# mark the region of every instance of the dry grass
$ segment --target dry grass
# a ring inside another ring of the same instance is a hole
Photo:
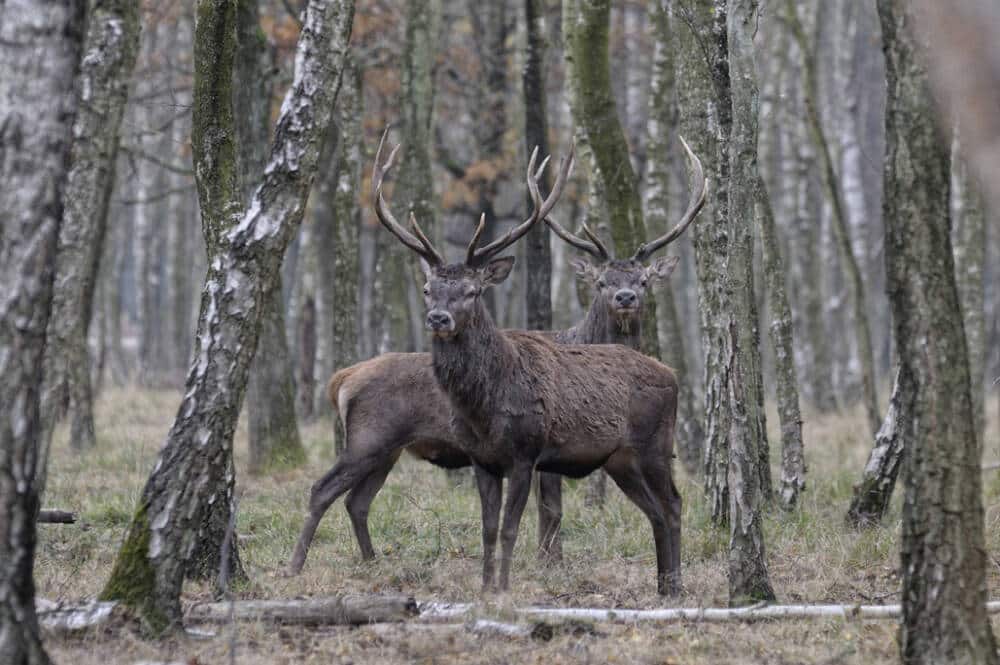
[[[379,558],[374,563],[361,563],[345,512],[337,502],[320,528],[302,576],[288,580],[278,576],[295,542],[310,485],[331,463],[328,421],[302,429],[312,462],[304,468],[258,477],[246,475],[246,434],[242,427],[237,436],[241,547],[252,581],[238,593],[244,597],[295,597],[347,591],[400,591],[424,599],[465,601],[479,598],[479,505],[471,479],[454,487],[440,471],[405,457],[372,507],[371,528]],[[364,628],[319,631],[248,625],[238,626],[238,663],[486,662],[797,663],[871,663],[896,661],[895,626],[890,622],[823,620],[729,625],[597,626],[600,635],[560,635],[548,643],[461,635],[443,641],[403,626],[392,637]],[[583,485],[571,482],[565,493],[564,564],[548,568],[535,561],[536,520],[529,508],[521,530],[511,593],[486,599],[483,613],[502,618],[506,606],[534,604],[607,607],[720,606],[727,604],[726,561],[727,535],[711,528],[698,484],[682,475],[679,484],[684,501],[682,558],[685,593],[671,602],[655,595],[653,547],[647,522],[616,488],[603,511],[583,507]],[[843,528],[843,514],[870,444],[861,412],[807,419],[806,426],[810,486],[796,512],[769,514],[765,527],[772,581],[781,602],[898,602],[898,500],[883,527],[860,533]],[[94,597],[105,581],[134,506],[177,405],[177,393],[130,390],[105,394],[98,406],[99,450],[74,458],[60,431],[53,455],[47,506],[75,510],[88,526],[42,525],[36,568],[39,595],[55,600]],[[84,665],[172,659],[202,663],[228,662],[228,640],[147,642],[126,631],[48,643],[56,661]],[[1000,551],[1000,475],[992,471],[985,479],[987,545],[992,554]],[[994,412],[986,445],[986,459],[997,457],[998,428]],[[191,584],[184,594],[187,601],[207,599],[208,590]],[[1000,582],[997,566],[990,564],[990,590]]]

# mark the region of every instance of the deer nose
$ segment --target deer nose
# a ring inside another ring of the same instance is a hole
[[[617,307],[632,307],[636,305],[637,299],[637,294],[632,289],[621,289],[615,293],[614,300]]]
[[[432,310],[427,314],[426,323],[427,327],[433,331],[449,330],[453,328],[454,324],[452,316],[446,311],[442,310]]]

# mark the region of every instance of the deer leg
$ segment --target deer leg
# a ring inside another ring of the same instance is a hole
[[[663,497],[650,485],[638,461],[631,453],[619,452],[612,456],[604,467],[622,491],[647,517],[652,527],[657,561],[657,592],[662,595],[676,595],[679,590],[676,585],[676,578],[669,569],[671,554],[667,519],[664,507]]]
[[[362,555],[362,559],[366,561],[374,559],[375,555],[368,527],[368,518],[370,507],[375,497],[384,484],[389,473],[400,456],[398,450],[387,463],[377,469],[349,491],[345,504]]]
[[[543,560],[556,561],[562,561],[561,536],[560,532],[562,511],[561,475],[540,472],[537,473],[538,483],[536,495],[539,516],[538,521],[538,529],[539,543],[538,558]]]
[[[478,465],[474,465],[474,471],[481,502],[482,531],[483,547],[483,590],[488,592],[493,586],[495,567],[495,549],[498,532],[502,490],[502,477],[493,475]]]
[[[504,591],[509,590],[509,574],[520,523],[530,490],[532,468],[531,464],[515,464],[510,474],[508,486],[508,493],[504,510],[504,517],[501,535],[501,543],[502,549],[501,556],[500,589]]]
[[[300,573],[319,523],[331,505],[343,494],[369,475],[384,462],[384,456],[366,455],[359,457],[352,456],[348,450],[327,473],[312,486],[307,516],[287,569],[287,575],[296,575]]]

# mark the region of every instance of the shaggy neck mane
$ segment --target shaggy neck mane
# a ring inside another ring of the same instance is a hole
[[[491,399],[496,395],[498,382],[506,382],[517,365],[516,353],[512,345],[496,326],[481,301],[477,301],[472,317],[463,330],[448,341],[435,337],[432,346],[433,367],[437,380],[449,396],[453,404],[474,422],[485,422],[485,418],[495,413]]]

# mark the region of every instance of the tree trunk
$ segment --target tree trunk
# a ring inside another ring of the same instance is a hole
[[[785,270],[769,195],[762,178],[758,177],[756,185],[756,206],[758,226],[761,238],[763,266],[768,302],[772,320],[769,327],[775,362],[776,399],[781,432],[782,452],[780,496],[781,504],[790,509],[796,505],[799,493],[804,490],[806,469],[802,433],[802,426],[794,352],[791,308],[788,301],[785,284]]]
[[[900,365],[899,376],[902,394],[911,403],[902,405],[907,451],[902,465],[905,489],[902,522],[901,555],[903,616],[899,642],[903,663],[998,663],[996,647],[986,609],[986,551],[984,543],[980,444],[977,439],[971,395],[969,361],[950,242],[949,179],[950,147],[935,124],[933,97],[922,60],[926,47],[913,34],[915,5],[897,0],[878,0],[887,73],[885,196],[883,210],[886,227],[885,246],[889,296]]]
[[[731,347],[726,371],[727,397],[730,416],[728,468],[730,544],[729,549],[729,605],[775,600],[767,569],[763,530],[763,507],[769,496],[770,474],[761,471],[768,466],[761,390],[759,345],[753,284],[753,234],[755,199],[760,200],[761,182],[757,161],[758,122],[757,118],[758,96],[755,70],[753,36],[759,18],[757,0],[720,0],[716,6],[716,14],[726,27],[725,44],[729,66],[732,121],[727,148],[730,165],[729,202],[730,247],[726,280],[730,295],[728,325]]]
[[[333,218],[336,245],[333,262],[334,305],[332,338],[333,366],[337,370],[351,365],[359,361],[359,264],[361,212],[355,193],[361,189],[364,154],[362,71],[352,61],[347,67],[336,116],[340,129],[340,158],[337,183],[333,198]],[[340,418],[334,418],[335,436],[334,446],[338,456],[346,447],[346,436]],[[330,414],[330,407],[325,405],[326,412]],[[324,382],[330,377],[321,377]]]
[[[180,590],[196,549],[214,537],[214,521],[232,509],[234,474],[232,459],[233,434],[262,320],[263,297],[276,282],[285,249],[301,220],[318,157],[319,138],[325,132],[338,91],[350,33],[354,5],[348,0],[311,0],[304,14],[304,25],[297,45],[295,78],[282,106],[268,162],[245,215],[241,209],[236,177],[231,85],[236,29],[235,3],[231,0],[201,0],[197,6],[198,18],[195,41],[195,99],[192,138],[205,235],[210,254],[210,268],[202,295],[194,362],[188,375],[183,401],[143,493],[101,598],[118,600],[138,611],[147,627],[157,633],[176,625],[181,621]]]
[[[839,181],[819,114],[818,101],[819,90],[815,58],[798,17],[797,4],[794,0],[787,0],[786,13],[788,23],[797,42],[802,60],[805,88],[805,115],[813,143],[820,157],[822,179],[833,217],[834,235],[850,286],[858,359],[861,370],[863,401],[871,430],[877,433],[881,422],[877,396],[875,370],[863,273],[854,254],[849,224],[841,197]]]
[[[729,358],[728,304],[731,296],[727,293],[724,277],[727,273],[729,245],[729,174],[728,141],[732,112],[727,58],[725,12],[718,14],[710,3],[678,3],[674,7],[681,29],[676,32],[677,75],[681,133],[692,140],[692,148],[702,157],[706,175],[712,183],[708,203],[711,208],[711,217],[704,212],[692,229],[697,266],[699,314],[704,352],[705,418],[704,488],[707,495],[713,523],[727,524],[730,503],[727,476],[729,455],[728,442],[730,427],[725,369]],[[715,132],[705,132],[705,127],[714,128]]]
[[[55,283],[44,365],[41,411],[43,424],[40,442],[37,491],[44,493],[48,453],[55,424],[62,406],[68,398],[71,408],[71,428],[70,445],[78,451],[96,446],[87,337],[107,221],[109,199],[113,182],[119,139],[119,129],[127,96],[127,89],[136,57],[140,29],[138,1],[119,0],[115,2],[95,3],[89,14],[84,54],[78,85],[80,108],[74,128],[71,167],[66,186],[66,204],[57,253]]]
[[[0,314],[0,539],[0,662],[12,665],[47,665],[50,661],[42,646],[36,613],[33,571],[39,498],[34,481],[44,460],[38,445],[41,427],[39,405],[47,327],[51,311],[57,244],[60,233],[78,97],[74,88],[84,37],[85,1],[59,3],[9,2],[0,6],[0,134],[0,182],[0,209],[5,213],[0,244],[0,282],[5,286]]]
[[[909,434],[908,422],[915,417],[914,413],[902,411],[913,404],[913,396],[901,392],[911,387],[901,383],[897,372],[885,418],[877,435],[860,483],[854,486],[854,494],[845,521],[854,528],[872,526],[879,523],[888,508],[907,445],[905,437]]]
[[[977,434],[982,442],[985,431],[985,387],[984,383],[986,363],[985,342],[984,271],[987,244],[986,229],[986,215],[981,203],[979,189],[970,177],[967,166],[960,156],[961,148],[957,135],[952,147],[951,193],[954,228],[952,233],[957,284],[962,307],[964,327],[968,346],[972,396]]]
[[[294,366],[287,346],[280,271],[273,285],[264,291],[261,329],[256,353],[252,362],[247,393],[249,466],[251,473],[260,473],[275,467],[293,467],[305,462],[306,455],[299,434],[295,404]],[[237,0],[236,51],[234,63],[233,105],[241,111],[234,115],[241,202],[248,202],[266,162],[267,143],[270,133],[271,78],[274,67],[268,44],[259,24],[258,0]]]
[[[566,33],[568,50],[572,51],[571,76],[578,95],[574,110],[578,112],[574,120],[586,133],[603,187],[612,239],[616,255],[620,257],[630,256],[647,237],[637,179],[632,167],[627,143],[613,97],[609,61],[609,32],[610,0],[575,1],[573,9],[575,13],[574,25]],[[657,335],[657,319],[655,301],[649,300],[643,315],[643,352],[656,358],[660,357]]]
[[[657,0],[650,12],[656,40],[649,97],[649,117],[647,128],[645,207],[644,215],[653,237],[666,232],[671,221],[671,195],[679,199],[681,192],[674,192],[671,183],[671,135],[678,124],[670,17],[663,0]],[[661,325],[667,334],[660,336],[662,359],[673,367],[686,386],[679,394],[676,446],[682,465],[689,475],[696,477],[701,473],[704,433],[701,407],[688,370],[685,339],[670,283],[662,285],[658,291],[657,306]]]

